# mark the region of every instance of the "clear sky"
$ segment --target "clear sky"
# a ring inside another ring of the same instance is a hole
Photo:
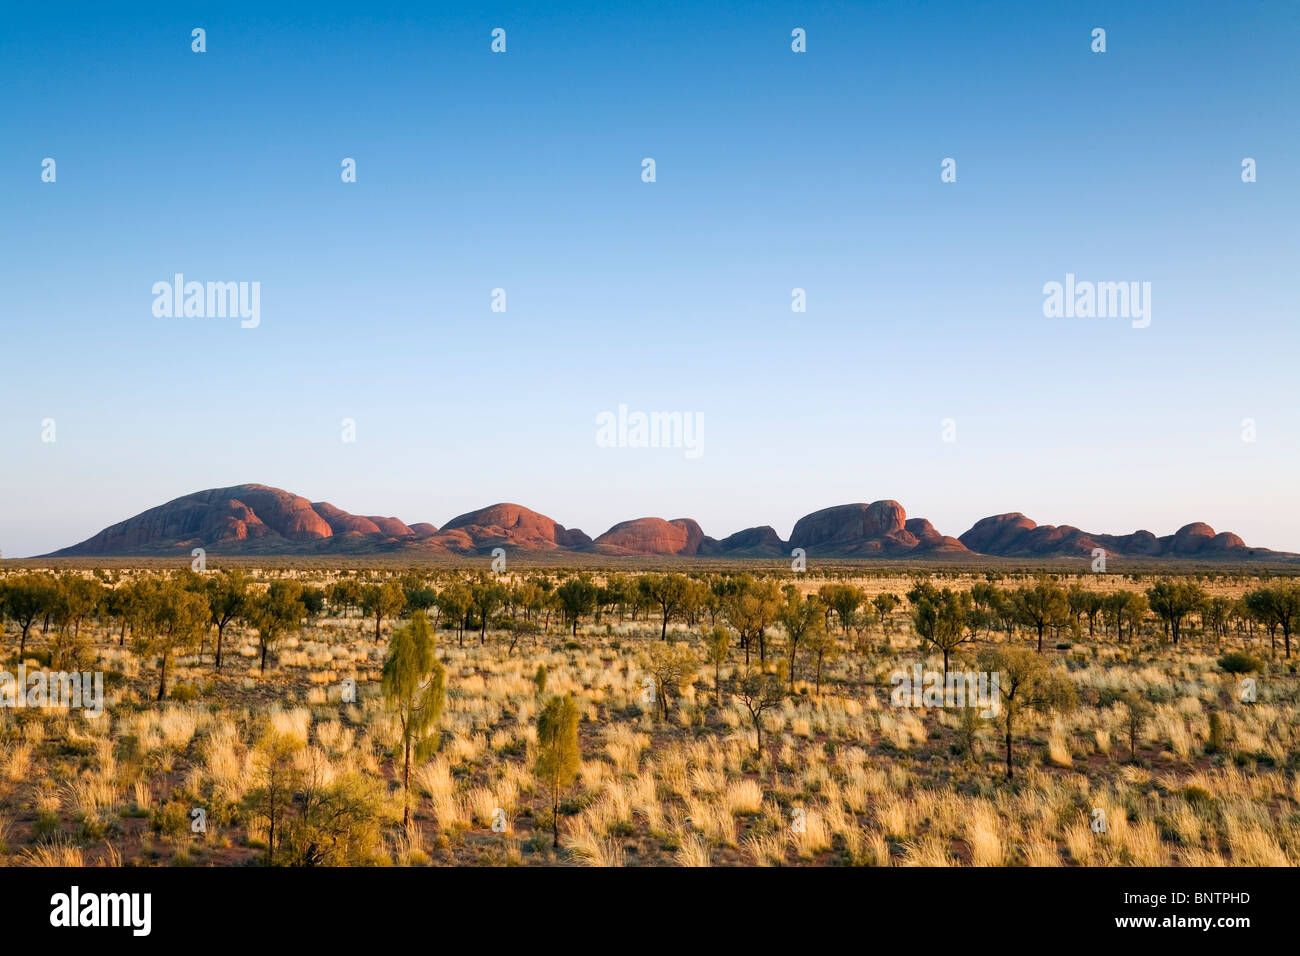
[[[594,535],[629,517],[695,517],[713,537],[766,523],[785,536],[800,515],[837,503],[893,498],[949,535],[1001,511],[1101,532],[1170,531],[1198,519],[1264,547],[1300,551],[1298,351],[1300,220],[1300,6],[1289,2],[552,4],[311,4],[6,5],[0,17],[0,548],[6,558],[50,551],[180,494],[244,482],[268,483],[354,512],[436,523],[494,501],[515,501]],[[1151,282],[1151,326],[1138,330],[1123,318],[1045,318],[1043,286],[1070,273],[1082,280]],[[151,286],[182,272],[188,280],[261,282],[260,326],[219,318],[155,318]],[[596,416],[619,407],[702,415],[702,451],[597,447]],[[492,28],[507,30],[507,53],[490,52]],[[340,182],[342,158],[357,160],[357,183]],[[206,29],[207,53],[191,52],[191,28]],[[1242,158],[1256,159],[1258,182],[1242,183]],[[943,158],[956,159],[957,182],[939,181]],[[791,312],[792,288],[806,289],[807,312]],[[490,311],[492,289],[506,289],[507,312]],[[806,29],[807,53],[791,52],[793,28]],[[1106,53],[1091,52],[1093,27],[1106,29]],[[356,419],[356,442],[341,441],[341,419]],[[56,182],[41,182],[43,158],[56,159]],[[656,159],[656,182],[642,182],[642,158]]]

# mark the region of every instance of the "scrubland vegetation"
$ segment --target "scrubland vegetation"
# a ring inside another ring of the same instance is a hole
[[[1285,865],[1300,862],[1300,685],[1290,639],[1300,614],[1300,585],[1233,571],[1177,576],[850,569],[781,574],[737,569],[636,574],[542,569],[500,575],[464,570],[21,570],[0,575],[5,671],[102,671],[107,695],[102,717],[63,707],[0,707],[0,861],[12,865],[1019,865],[1048,866]],[[999,714],[982,717],[975,706],[898,706],[891,698],[891,675],[919,664],[931,671],[995,671],[1001,676]]]

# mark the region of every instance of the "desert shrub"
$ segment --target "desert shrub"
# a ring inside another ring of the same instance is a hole
[[[177,684],[170,690],[169,698],[180,703],[191,703],[199,697],[199,692],[193,684]]]
[[[1207,743],[1207,752],[1214,753],[1223,750],[1225,733],[1222,717],[1218,712],[1212,712],[1209,716],[1209,739]]]
[[[1250,654],[1242,651],[1224,653],[1217,661],[1219,667],[1225,672],[1231,674],[1241,674],[1261,671],[1263,667],[1263,662]]]
[[[60,818],[56,811],[47,809],[40,812],[33,824],[32,831],[32,837],[34,841],[49,840],[57,836],[59,832]]]
[[[188,832],[190,823],[189,807],[176,798],[156,806],[151,817],[151,827],[155,833],[174,838]]]

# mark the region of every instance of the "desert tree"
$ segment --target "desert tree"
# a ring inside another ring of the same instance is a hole
[[[359,607],[363,598],[363,591],[361,585],[355,578],[347,577],[331,584],[329,591],[330,603],[335,607],[342,610],[344,617],[354,607]]]
[[[523,611],[524,620],[531,623],[535,623],[538,611],[542,608],[543,592],[535,580],[529,579],[517,584],[515,588],[516,594],[515,599]]]
[[[820,698],[824,663],[837,657],[841,651],[839,646],[829,632],[822,628],[808,635],[806,642],[807,651],[814,660],[815,694]]]
[[[756,734],[756,752],[761,758],[762,750],[762,717],[765,712],[780,706],[786,698],[785,675],[781,672],[784,668],[782,661],[775,672],[747,670],[733,681],[732,693],[749,714]]]
[[[1008,641],[1014,639],[1016,628],[1020,620],[1018,603],[1014,593],[999,589],[990,597],[991,603],[990,612],[1001,630],[1006,634]]]
[[[1137,754],[1136,749],[1144,726],[1154,715],[1154,709],[1144,696],[1133,690],[1129,690],[1120,696],[1125,706],[1125,720],[1130,748],[1130,758],[1133,763],[1137,763]]]
[[[969,594],[974,609],[980,613],[983,623],[986,627],[986,634],[990,635],[994,626],[998,621],[997,605],[1001,592],[997,586],[989,582],[977,582],[972,585]]]
[[[1160,581],[1147,590],[1146,594],[1151,610],[1160,620],[1175,646],[1179,644],[1182,629],[1185,619],[1200,608],[1205,599],[1205,592],[1195,583],[1188,581]]]
[[[871,602],[881,625],[882,632],[887,633],[887,624],[890,617],[901,601],[896,595],[888,592],[883,592],[873,597]]]
[[[1096,591],[1089,591],[1084,600],[1084,614],[1088,621],[1088,635],[1090,640],[1095,638],[1097,621],[1105,606],[1106,596]]]
[[[222,658],[224,631],[229,624],[243,613],[248,596],[247,577],[242,569],[223,570],[207,579],[205,593],[209,609],[210,623],[217,629],[217,639],[215,649],[214,669],[219,670],[222,663]]]
[[[207,604],[202,597],[172,581],[154,581],[139,596],[140,606],[137,610],[136,626],[133,632],[137,653],[158,656],[159,682],[156,700],[161,701],[165,695],[168,664],[173,655],[197,647],[207,626],[209,615]]]
[[[1233,601],[1227,597],[1215,596],[1206,601],[1201,613],[1202,622],[1206,630],[1214,634],[1216,647],[1221,646],[1229,627]]]
[[[44,614],[52,592],[40,576],[33,574],[23,574],[10,579],[6,583],[5,590],[4,613],[20,627],[20,657],[24,654],[29,631],[35,621]]]
[[[707,582],[695,577],[687,577],[680,609],[681,614],[687,624],[692,627],[698,624],[712,600],[712,592]]]
[[[560,799],[562,792],[572,786],[577,777],[581,762],[581,755],[578,737],[579,711],[571,694],[551,697],[537,717],[537,753],[534,771],[547,788],[552,801],[553,847],[559,847],[558,835]]]
[[[1290,646],[1290,636],[1300,618],[1300,585],[1292,584],[1280,584],[1272,587],[1253,590],[1244,595],[1245,602],[1260,621],[1264,622],[1271,635],[1277,630],[1281,630],[1284,642],[1284,655],[1289,658]]]
[[[438,601],[442,616],[449,621],[454,621],[457,628],[458,645],[463,646],[463,636],[472,604],[472,597],[469,587],[457,579],[441,590],[438,597]]]
[[[706,661],[713,665],[715,673],[715,692],[714,697],[715,707],[720,707],[721,679],[720,675],[722,666],[727,661],[731,644],[731,634],[725,626],[715,625],[709,631],[706,640]]]
[[[438,592],[424,579],[414,574],[401,583],[404,596],[404,607],[407,612],[421,611],[427,613],[437,607]]]
[[[63,611],[66,623],[72,626],[74,640],[79,639],[81,625],[85,619],[92,616],[100,606],[103,590],[101,583],[95,578],[89,578],[70,572],[62,577],[59,583],[62,594]]]
[[[797,651],[800,643],[806,639],[811,640],[816,633],[825,631],[825,615],[822,600],[818,595],[802,596],[797,588],[788,584],[784,590],[784,600],[777,611],[776,618],[786,633],[786,647],[788,655],[789,688],[794,691]]]
[[[1074,632],[1078,634],[1082,632],[1082,620],[1087,613],[1090,591],[1084,588],[1080,581],[1072,581],[1065,591],[1068,610]]]
[[[131,591],[128,585],[120,584],[106,589],[102,597],[102,612],[110,628],[116,626],[120,627],[119,646],[124,646],[126,631],[129,619],[129,602]]]
[[[664,720],[668,719],[670,705],[695,678],[699,660],[692,648],[684,643],[679,645],[666,642],[657,642],[649,648],[649,668],[655,687],[656,712]]]
[[[373,615],[375,619],[375,640],[377,644],[381,639],[381,627],[383,619],[396,617],[405,608],[405,595],[399,584],[391,579],[382,583],[368,586],[363,591],[361,604],[363,615],[367,617]]]
[[[289,734],[277,732],[272,725],[266,731],[250,755],[250,776],[259,784],[247,792],[243,799],[244,806],[254,818],[265,821],[268,835],[266,857],[267,865],[275,865],[278,844],[293,806],[295,794],[304,776],[296,758],[302,747],[301,741]]]
[[[826,610],[833,610],[842,630],[847,638],[851,626],[855,623],[858,609],[864,601],[865,596],[860,590],[850,585],[833,583],[824,585],[818,591],[820,607]]]
[[[1014,593],[1018,621],[1033,628],[1037,635],[1037,650],[1041,654],[1044,633],[1047,628],[1058,629],[1069,622],[1069,608],[1066,595],[1057,582],[1042,574],[1033,586],[1018,588]]]
[[[480,644],[485,643],[487,628],[493,615],[504,606],[509,594],[508,588],[485,573],[481,573],[470,583],[471,604],[473,611],[478,615],[480,626]]]
[[[911,588],[906,593],[907,601],[913,606],[917,605],[921,600],[927,599],[934,603],[938,602],[939,594],[939,588],[930,580],[927,574],[913,579]]]
[[[724,600],[725,617],[730,625],[736,632],[745,651],[745,662],[748,667],[753,642],[758,642],[760,666],[765,666],[766,629],[773,622],[780,606],[779,592],[774,581],[755,581],[752,576],[747,574],[737,577],[734,589],[729,592]]]
[[[659,574],[652,573],[643,575],[638,578],[638,588],[660,609],[661,619],[661,640],[666,640],[666,630],[668,622],[681,611],[690,597],[690,582],[686,576],[678,573]]]
[[[1069,710],[1074,706],[1076,697],[1073,684],[1066,678],[1054,671],[1039,654],[1025,647],[1005,646],[986,649],[979,656],[980,667],[986,672],[998,674],[1000,700],[998,701],[1004,734],[1006,754],[1006,775],[1009,780],[1013,775],[1013,735],[1016,724],[1028,710],[1040,711]]]
[[[926,642],[942,653],[944,682],[946,686],[950,654],[969,637],[966,628],[966,609],[959,594],[946,588],[932,595],[926,594],[919,596],[912,609],[912,620],[914,631]]]
[[[257,631],[260,653],[260,672],[264,674],[268,651],[285,633],[300,626],[306,611],[301,599],[302,585],[297,580],[281,579],[272,582],[263,594],[249,598],[243,612],[248,623]]]
[[[55,615],[58,626],[55,639],[51,643],[51,653],[50,666],[55,670],[62,668],[65,658],[70,654],[74,660],[79,659],[84,649],[80,634],[82,623],[97,613],[102,603],[104,588],[97,578],[83,576],[74,572],[68,572],[59,578],[57,607]]]
[[[387,707],[398,715],[403,751],[403,828],[410,824],[410,768],[413,746],[419,759],[423,759],[436,748],[440,738],[435,734],[446,700],[446,670],[437,658],[435,639],[426,615],[418,610],[408,624],[395,630],[391,638],[382,672],[381,688]]]
[[[1138,592],[1126,590],[1119,590],[1107,596],[1106,607],[1116,623],[1117,633],[1117,641],[1123,642],[1126,627],[1130,641],[1135,637],[1149,609],[1147,598]]]
[[[300,761],[292,792],[293,799],[280,823],[279,852],[283,865],[300,867],[362,865],[373,861],[382,843],[380,808],[383,804],[382,783],[361,771],[338,772],[324,753],[312,748]]]
[[[596,605],[596,587],[588,577],[584,575],[566,581],[557,588],[555,593],[566,622],[570,624],[575,638],[581,618],[592,613]]]
[[[325,589],[311,585],[304,585],[300,599],[304,608],[305,616],[310,620],[318,619],[324,614],[328,601]]]

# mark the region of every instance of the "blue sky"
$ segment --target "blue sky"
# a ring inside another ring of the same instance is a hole
[[[5,10],[0,28],[0,385],[0,549],[7,558],[61,548],[157,503],[203,488],[262,481],[357,512],[433,522],[500,500],[517,501],[594,535],[625,518],[694,516],[714,537],[768,522],[785,536],[798,516],[835,503],[894,498],[950,535],[1004,510],[1101,532],[1170,531],[1198,519],[1261,546],[1300,551],[1297,240],[1300,8],[1288,3],[571,4],[466,6],[361,4],[160,4],[133,14],[92,4]],[[154,318],[151,287],[181,271],[189,280],[261,282],[261,326],[221,318]],[[1152,283],[1152,321],[1043,317],[1043,284],[1079,278]],[[596,416],[624,404],[635,410],[696,412],[704,419],[703,451],[596,447]],[[207,53],[191,53],[191,28],[207,29]],[[507,53],[489,51],[493,27],[507,29]],[[340,182],[342,158],[357,159],[357,183]],[[1241,182],[1242,157],[1258,161],[1258,182]],[[1107,53],[1090,51],[1092,28],[1107,29]],[[792,287],[807,289],[807,312],[790,311]],[[957,160],[957,182],[940,183],[942,158]],[[792,28],[807,30],[807,53],[790,51]],[[57,182],[40,182],[42,158],[57,160]],[[341,419],[356,419],[357,442],[340,441]],[[641,182],[642,158],[656,159],[657,182]],[[496,287],[507,290],[507,312],[489,310]],[[956,420],[956,442],[941,441],[942,419]],[[1242,419],[1256,420],[1257,440],[1242,442]],[[45,418],[56,420],[56,442],[41,442]]]

